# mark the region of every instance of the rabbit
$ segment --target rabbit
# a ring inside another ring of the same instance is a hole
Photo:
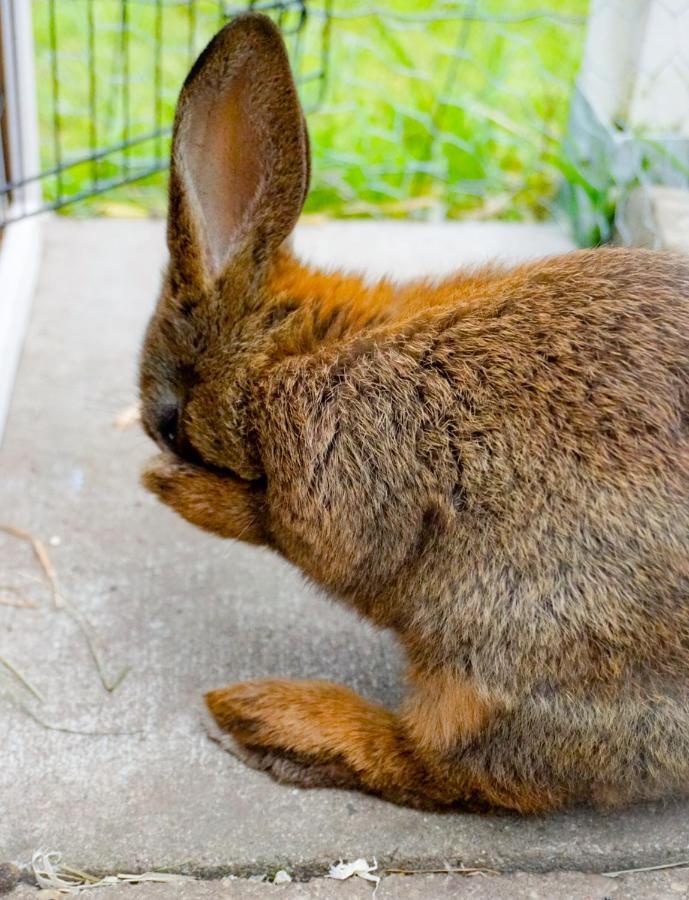
[[[618,248],[583,250],[510,268],[493,266],[435,281],[369,283],[356,275],[311,269],[294,258],[289,239],[307,195],[310,171],[308,134],[281,35],[269,18],[254,13],[239,15],[215,36],[191,70],[179,97],[173,132],[167,237],[170,258],[141,352],[140,387],[143,426],[162,451],[141,474],[144,486],[192,524],[224,537],[274,549],[337,601],[397,636],[408,663],[408,690],[400,709],[390,711],[328,681],[254,680],[211,691],[204,700],[226,749],[285,784],[358,790],[420,809],[508,810],[535,815],[573,804],[610,806],[682,794],[689,777],[689,260],[668,253]]]

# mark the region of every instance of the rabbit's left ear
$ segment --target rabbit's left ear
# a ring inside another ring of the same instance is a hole
[[[270,18],[255,14],[243,14],[221,30],[202,53],[186,79],[178,104],[173,135],[168,232],[172,263],[189,277],[201,277],[206,284],[219,276],[238,255],[254,267],[272,256],[294,227],[305,200],[309,177],[309,153],[306,127],[282,37]]]

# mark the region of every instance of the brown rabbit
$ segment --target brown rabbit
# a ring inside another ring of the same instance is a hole
[[[310,178],[307,133],[281,37],[269,19],[251,14],[238,17],[215,37],[193,68],[181,92],[174,129],[168,233],[170,263],[142,353],[141,388],[144,427],[165,450],[143,474],[145,485],[190,522],[223,536],[273,547],[332,595],[382,627],[394,629],[410,660],[410,696],[398,712],[390,712],[331,682],[267,680],[234,685],[208,694],[207,705],[229,744],[248,763],[294,785],[352,787],[418,807],[502,807],[534,813],[574,802],[614,803],[679,793],[689,780],[689,262],[654,252],[605,249],[579,252],[507,270],[492,269],[402,287],[386,280],[371,288],[357,277],[320,273],[302,266],[284,245],[301,211]]]

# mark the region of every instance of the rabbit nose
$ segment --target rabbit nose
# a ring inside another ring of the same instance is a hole
[[[183,428],[183,404],[181,400],[175,400],[171,398],[159,406],[156,415],[154,427],[156,441],[166,447],[182,460],[198,465],[202,463],[202,457],[190,442]]]
[[[176,452],[178,444],[181,412],[179,403],[173,402],[168,402],[158,410],[156,425],[156,430],[159,437],[164,444],[171,450]]]

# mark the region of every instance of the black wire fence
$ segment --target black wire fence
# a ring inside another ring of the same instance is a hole
[[[211,0],[35,0],[32,4],[37,88],[41,128],[41,156],[38,171],[27,173],[22,160],[0,172],[0,225],[29,214],[59,209],[111,192],[115,188],[143,183],[167,168],[172,117],[176,98],[184,74],[213,33],[237,12],[250,8],[274,14],[285,36],[298,69],[298,80],[311,108],[317,104],[323,90],[327,52],[328,18],[321,19],[320,49],[305,67],[300,65],[300,38],[307,24],[308,8],[301,0],[270,0],[233,4]],[[40,184],[42,201],[31,208],[10,202],[27,184]],[[7,20],[12,30],[14,6],[9,2]],[[160,180],[154,188],[160,193]]]
[[[287,43],[312,134],[313,178],[307,213],[341,216],[399,216],[430,219],[459,218],[545,219],[557,214],[572,223],[582,244],[609,238],[620,198],[657,178],[672,184],[689,184],[689,158],[684,137],[675,135],[670,154],[665,143],[639,142],[636,126],[622,115],[602,124],[577,89],[591,15],[612,12],[623,29],[636,23],[640,4],[667,8],[667,66],[676,66],[689,87],[689,0],[426,0],[57,0],[0,0],[0,61],[15,90],[14,19],[26,3],[32,12],[32,55],[40,141],[36,161],[23,159],[0,86],[0,226],[27,214],[63,208],[73,214],[146,215],[164,213],[170,130],[177,94],[192,60],[226,19],[246,8],[267,12],[279,23]],[[595,92],[604,92],[608,69],[604,52]]]

